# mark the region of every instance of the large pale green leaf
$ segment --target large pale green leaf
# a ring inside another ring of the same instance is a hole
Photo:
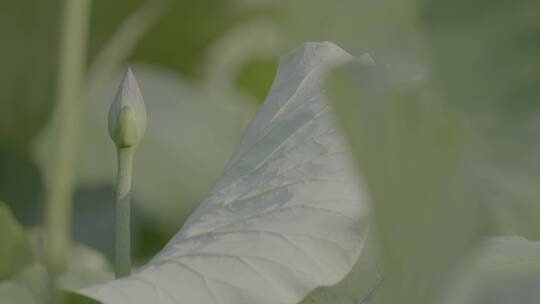
[[[497,237],[486,239],[465,261],[460,269],[453,277],[449,284],[441,303],[446,304],[456,303],[469,304],[505,304],[509,303],[522,304],[540,303],[540,242],[532,242],[520,237]]]
[[[332,119],[332,115],[321,94],[322,76],[327,68],[352,59],[347,53],[330,43],[308,43],[302,48],[284,57],[268,98],[253,120],[222,178],[199,208],[194,212],[180,231],[151,262],[134,275],[105,284],[82,290],[84,294],[108,303],[297,303],[316,287],[334,285],[345,277],[357,260],[365,240],[367,207],[360,192],[358,179],[352,171],[347,150]]]
[[[20,268],[30,263],[32,259],[32,255],[30,243],[27,235],[23,227],[16,221],[7,205],[0,201],[0,280],[5,278]]]
[[[441,105],[427,83],[412,74],[405,78],[393,73],[392,69],[374,65],[356,64],[341,71],[332,79],[331,94],[338,116],[345,130],[366,181],[368,193],[372,201],[376,231],[380,240],[385,274],[380,297],[374,303],[431,303],[447,273],[478,235],[483,219],[479,216],[477,199],[471,190],[472,184],[467,135],[457,119],[441,111]]]

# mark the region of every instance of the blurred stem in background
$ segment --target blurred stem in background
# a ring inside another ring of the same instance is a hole
[[[169,0],[165,0],[155,1],[151,0],[143,3],[130,15],[122,22],[109,41],[103,46],[98,54],[91,64],[87,73],[88,77],[87,81],[88,87],[88,91],[99,87],[100,81],[103,81],[103,75],[111,75],[120,64],[125,61],[150,27],[155,24],[160,17],[169,9],[174,2]]]
[[[64,0],[62,21],[60,34],[58,86],[57,90],[57,102],[59,123],[58,134],[58,140],[53,167],[53,177],[49,182],[45,218],[46,234],[47,238],[45,245],[47,265],[54,272],[59,272],[64,268],[66,256],[70,241],[70,227],[74,181],[74,164],[76,160],[81,114],[82,92],[85,71],[89,21],[91,4],[89,0]]]

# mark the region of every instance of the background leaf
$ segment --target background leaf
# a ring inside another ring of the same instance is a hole
[[[0,36],[4,42],[0,52],[0,65],[2,69],[0,76],[0,144],[5,144],[27,148],[31,139],[35,137],[44,125],[52,109],[56,80],[54,76],[56,72],[56,52],[57,48],[59,23],[59,1],[55,0],[47,1],[26,1],[6,0],[1,2],[0,17]]]
[[[42,263],[44,242],[46,242],[43,231],[38,228],[29,232],[24,244],[25,248],[16,251],[19,259],[26,257],[25,263],[11,272],[9,277],[0,281],[0,303],[17,303],[48,304],[63,299],[66,304],[96,303],[95,301],[73,292],[72,291],[112,279],[111,265],[105,257],[98,252],[86,246],[74,242],[68,253],[66,267],[64,271],[53,276]],[[8,242],[6,249],[11,248]],[[11,232],[13,230],[1,230]],[[0,224],[4,224],[4,220]]]
[[[24,228],[18,223],[9,209],[6,204],[0,201],[0,280],[4,279],[22,267],[30,263],[32,259],[32,254],[30,244]]]
[[[32,264],[19,271],[14,277],[9,280],[0,282],[0,300],[7,303],[28,304],[38,304],[45,303],[49,300],[51,295],[50,282],[49,283],[50,278],[45,268],[39,264]]]
[[[469,163],[472,158],[467,143],[469,139],[460,121],[442,111],[436,95],[427,84],[413,77],[402,78],[389,68],[363,63],[358,63],[341,70],[331,81],[331,96],[341,123],[349,139],[367,185],[367,190],[373,203],[375,231],[380,241],[385,275],[379,298],[373,303],[430,303],[437,295],[447,274],[479,236],[487,220],[481,216],[479,203],[472,191],[474,171]]]
[[[540,181],[540,147],[539,143],[540,127],[538,117],[540,90],[537,84],[540,77],[540,61],[538,57],[540,46],[536,38],[540,33],[540,23],[536,13],[540,8],[539,1],[521,1],[518,6],[515,2],[505,0],[490,2],[480,0],[472,1],[458,1],[449,6],[445,1],[432,0],[426,2],[422,12],[422,23],[425,27],[429,49],[433,59],[433,76],[440,91],[449,106],[472,127],[470,132],[475,134],[478,153],[477,166],[480,177],[484,182],[482,193],[491,203],[489,207],[494,219],[495,235],[522,235],[534,240],[540,239],[540,227],[534,219],[540,217],[538,205],[539,193],[537,185]]]
[[[529,304],[536,303],[540,297],[538,287],[540,283],[540,243],[528,241],[520,237],[498,237],[485,239],[469,256],[452,279],[441,303],[485,304],[489,303],[494,304],[512,303]]]
[[[157,0],[153,2],[157,8],[161,8],[165,11],[151,25],[128,55],[124,60],[140,62],[162,67],[166,67],[186,77],[193,78],[199,78],[203,76],[201,66],[205,59],[207,48],[218,38],[236,25],[268,13],[266,11],[239,5],[233,0],[216,1],[206,0],[194,2],[182,0]],[[90,58],[95,58],[113,36],[115,31],[128,16],[144,5],[152,1],[135,0],[123,0],[112,2],[100,0],[93,2],[93,13],[91,25]],[[122,65],[126,62],[117,62],[116,64]]]
[[[15,217],[24,225],[36,225],[42,222],[44,187],[44,181],[38,166],[28,153],[23,150],[4,145],[0,145],[0,200],[5,201],[13,212]]]

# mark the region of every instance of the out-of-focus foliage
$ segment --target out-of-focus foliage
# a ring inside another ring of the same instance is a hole
[[[426,84],[410,78],[402,79],[391,74],[391,70],[376,65],[358,64],[341,72],[334,77],[332,91],[335,107],[356,155],[372,201],[376,231],[380,239],[385,268],[385,281],[382,287],[380,303],[431,303],[433,296],[432,291],[437,290],[445,276],[479,234],[482,219],[474,193],[470,188],[472,184],[470,158],[465,130],[456,119],[441,112],[437,98]]]
[[[113,277],[112,272],[112,268],[108,260],[100,253],[86,246],[78,244],[74,244],[69,252],[68,261],[66,266],[66,270],[57,277],[57,283],[60,288],[72,291],[76,290],[111,280]]]
[[[0,199],[7,203],[17,219],[24,225],[35,225],[41,222],[43,209],[44,181],[40,169],[33,159],[25,152],[20,149],[5,145],[0,145]]]
[[[528,241],[520,237],[497,237],[484,240],[470,255],[463,263],[450,282],[449,287],[445,290],[442,302],[444,304],[458,303],[469,304],[502,304],[511,303],[530,304],[537,303],[540,298],[540,251],[540,243]]]
[[[1,303],[28,304],[53,303],[62,299],[65,304],[99,303],[70,291],[73,286],[77,288],[94,284],[104,281],[104,276],[96,276],[95,264],[90,268],[82,268],[78,271],[69,271],[60,275],[58,279],[59,289],[54,288],[52,276],[42,264],[38,263],[33,263],[18,272],[8,279],[0,282],[0,299]],[[83,255],[82,260],[88,256]],[[106,280],[111,278],[107,275]],[[78,251],[79,254],[84,252]]]
[[[279,8],[276,18],[277,25],[283,29],[283,37],[288,47],[296,45],[302,41],[313,41],[328,40],[334,42],[353,53],[358,55],[364,53],[377,54],[377,58],[383,57],[387,60],[398,60],[401,56],[422,55],[411,53],[419,51],[421,35],[416,20],[418,12],[418,0],[405,0],[401,1],[389,0],[368,0],[364,1],[350,0],[331,1],[321,0],[299,0],[297,1],[273,1]]]
[[[33,0],[26,1],[8,0],[2,0],[0,4],[0,37],[2,41],[0,53],[0,143],[25,147],[40,132],[53,108],[54,101],[53,96],[56,89],[56,81],[55,77],[59,26],[60,1],[56,0],[47,1]]]
[[[539,1],[522,1],[518,3],[504,0],[492,2],[482,1],[459,1],[451,3],[433,0],[426,3],[422,20],[426,27],[427,39],[433,59],[433,74],[441,93],[445,98],[448,106],[453,107],[468,123],[476,134],[478,143],[477,148],[481,157],[477,161],[480,174],[489,188],[481,190],[490,202],[490,206],[497,220],[495,224],[499,234],[519,234],[536,240],[540,239],[540,227],[535,219],[540,216],[539,198],[540,166],[540,147],[539,143],[540,127],[538,116],[540,112],[540,88],[537,84],[540,77],[540,41],[540,23],[538,16],[540,5]]]
[[[534,35],[540,29],[537,15],[538,3],[529,0],[519,5],[509,1],[461,1],[449,3],[442,1],[424,1],[417,6],[417,26],[422,38],[418,46],[427,56],[419,62],[423,75],[410,70],[406,73],[384,60],[386,68],[352,67],[334,80],[335,88],[333,95],[338,112],[355,150],[374,205],[375,221],[380,238],[385,265],[385,279],[374,303],[430,303],[436,299],[453,267],[488,221],[491,226],[488,234],[523,235],[534,239],[538,237],[537,219],[540,215],[538,191],[538,117],[537,104],[539,88],[534,85],[539,70],[538,45]],[[526,286],[537,286],[536,271],[530,271],[533,275],[501,284],[513,284],[512,288],[491,289],[481,298],[467,299],[473,303],[489,303],[513,296],[512,303],[538,302],[538,296]],[[534,245],[523,240],[523,245],[513,249],[518,254],[508,257],[508,263],[520,263],[519,253],[526,253],[526,248]],[[449,295],[448,303],[464,303],[460,299]],[[469,273],[464,281],[471,282],[480,279]],[[470,288],[479,293],[484,291],[477,285]],[[402,60],[408,61],[408,54],[402,54]],[[500,275],[511,275],[501,270]],[[383,78],[380,70],[386,70]],[[492,246],[489,250],[500,250]]]
[[[275,61],[270,59],[258,59],[260,60],[255,60],[242,67],[238,74],[238,76],[235,81],[235,87],[246,92],[256,99],[259,100],[263,100],[269,89],[269,84],[271,83],[277,67]]]
[[[382,272],[364,254],[346,280],[336,286],[317,289],[306,298],[307,303],[387,302],[397,296],[400,303],[417,303],[434,298],[449,285],[452,291],[444,293],[447,303],[537,302],[535,275],[495,283],[495,288],[466,283],[479,296],[460,298],[458,286],[445,284],[454,267],[487,221],[490,235],[520,235],[536,241],[540,236],[540,166],[539,71],[540,1],[433,0],[292,0],[201,0],[93,0],[91,16],[87,84],[82,139],[78,157],[73,235],[77,239],[111,256],[113,209],[114,151],[106,133],[106,113],[122,68],[133,63],[149,108],[149,132],[141,144],[135,160],[134,181],[135,212],[134,235],[137,257],[142,261],[162,247],[209,190],[222,171],[252,113],[270,88],[279,55],[305,41],[331,40],[356,56],[368,51],[380,64],[376,67],[348,68],[333,82],[337,91],[332,93],[359,158],[376,211],[374,222],[386,271]],[[0,0],[0,200],[4,200],[19,221],[26,225],[40,224],[45,187],[53,177],[47,167],[56,139],[51,134],[54,120],[61,0],[35,1]],[[519,261],[529,251],[533,257],[535,244],[513,238],[483,244],[476,257],[465,260],[468,270],[458,272],[458,281],[475,283],[487,276],[506,276],[507,266],[477,277],[475,270],[487,268],[494,252],[510,252],[499,257]],[[33,303],[39,298],[39,284],[29,284],[27,278],[49,278],[40,265],[31,265],[0,284],[0,300],[9,292],[12,303]],[[0,222],[11,227],[14,219]]]
[[[103,254],[83,244],[73,242],[70,247],[66,259],[66,266],[61,272],[54,275],[55,280],[54,284],[64,290],[74,290],[103,282],[113,278],[111,264]],[[43,253],[47,240],[42,229],[36,228],[30,231],[29,239],[32,249],[33,264],[29,265],[28,269],[39,269],[44,268],[43,263]],[[44,269],[49,281],[54,276]],[[42,282],[50,288],[54,282]],[[26,271],[23,268],[22,272]]]
[[[433,57],[435,76],[451,104],[468,113],[470,119],[473,114],[476,122],[482,126],[497,124],[501,127],[511,128],[522,126],[514,121],[529,118],[540,109],[540,105],[536,101],[540,96],[537,81],[540,77],[540,64],[538,60],[540,27],[537,14],[540,9],[540,3],[531,0],[521,1],[518,6],[514,1],[502,0],[492,2],[479,0],[475,1],[455,1],[451,3],[444,1],[432,0],[427,1],[422,15],[428,37],[429,46]]]
[[[8,280],[0,282],[0,301],[7,303],[25,304],[44,303],[51,297],[51,289],[49,283],[50,277],[45,267],[40,264],[32,264],[22,270]]]
[[[43,246],[46,240],[40,230],[26,231],[13,217],[7,206],[0,201],[0,303],[15,303],[25,304],[47,303],[53,296],[55,283],[61,290],[75,290],[112,279],[110,263],[98,252],[79,244],[73,244],[68,256],[66,268],[62,273],[56,275],[54,281],[52,276],[43,265],[41,261],[42,257]],[[69,295],[70,300],[77,301],[68,303],[80,303],[81,296]],[[59,296],[66,296],[63,291]]]
[[[4,203],[0,201],[0,280],[4,279],[20,268],[28,264],[32,259],[30,243],[25,230],[14,218],[10,210]]]
[[[255,17],[266,12],[251,9],[236,5],[236,1],[230,0],[219,1],[209,0],[194,1],[174,0],[121,0],[112,2],[105,0],[93,1],[93,13],[91,27],[90,58],[94,57],[110,39],[123,20],[146,3],[153,3],[157,10],[162,8],[161,16],[148,29],[128,58],[132,61],[141,61],[169,68],[188,76],[201,76],[200,66],[204,58],[206,50],[212,42],[229,29],[237,24]]]

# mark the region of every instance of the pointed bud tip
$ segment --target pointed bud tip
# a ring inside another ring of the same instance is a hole
[[[140,89],[137,81],[135,77],[132,69],[130,65],[125,72],[118,88],[119,92],[122,90],[127,90],[133,93],[134,94],[139,94],[140,96]]]
[[[111,106],[109,114],[109,133],[113,139],[117,144],[118,138],[118,128],[125,128],[122,126],[117,125],[123,123],[119,120],[119,116],[123,108],[129,108],[133,113],[136,127],[137,141],[141,139],[146,129],[146,111],[142,95],[137,81],[133,73],[131,66],[129,66],[125,72],[119,86],[114,100]]]
[[[126,69],[125,75],[129,77],[130,78],[135,79],[135,78],[132,67],[130,66],[132,65],[128,66],[127,71]]]

